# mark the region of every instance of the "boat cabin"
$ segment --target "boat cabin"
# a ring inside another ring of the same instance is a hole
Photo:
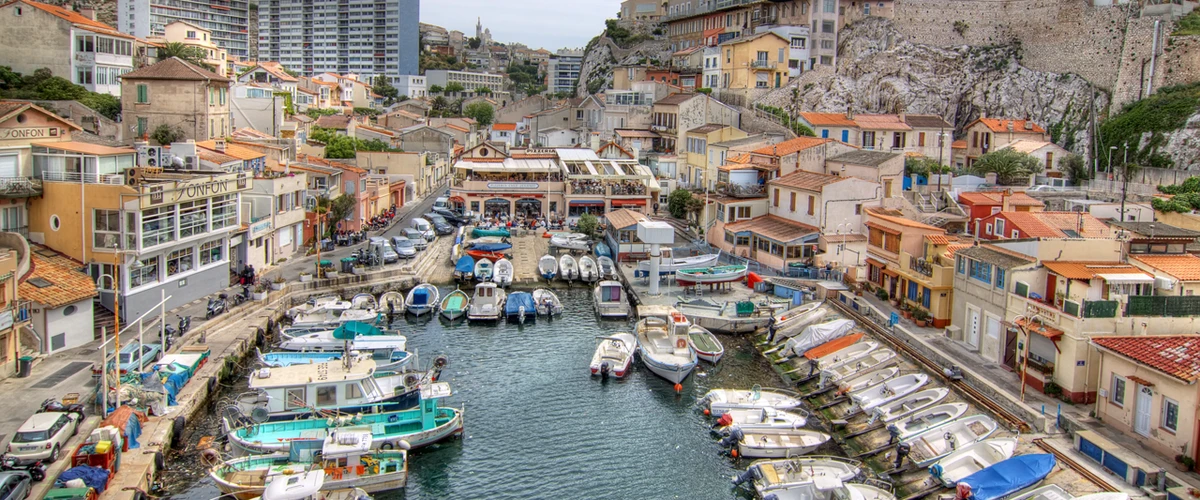
[[[374,377],[376,364],[371,358],[361,357],[348,365],[342,360],[274,368],[263,368],[251,373],[249,387],[266,395],[267,410],[273,414],[283,412],[302,411],[306,408],[334,408],[348,406],[360,406],[387,399],[391,394],[385,394]]]

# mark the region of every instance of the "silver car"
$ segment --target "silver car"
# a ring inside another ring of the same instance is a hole
[[[404,237],[411,241],[417,250],[425,250],[428,246],[428,241],[426,240],[424,232],[420,230],[412,228],[403,228]]]
[[[396,253],[402,258],[407,259],[411,259],[416,256],[417,250],[413,241],[407,238],[398,236],[392,238],[392,245]]]

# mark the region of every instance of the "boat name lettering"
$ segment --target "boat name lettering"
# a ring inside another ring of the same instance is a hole
[[[316,365],[316,376],[315,380],[327,380],[328,378],[329,370],[328,363],[321,363]]]

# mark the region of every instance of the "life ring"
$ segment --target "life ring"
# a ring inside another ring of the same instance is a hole
[[[171,447],[175,449],[181,449],[184,443],[183,436],[185,429],[186,420],[184,416],[179,416],[174,419],[172,427]]]
[[[394,445],[390,442],[385,442],[380,445],[380,449],[383,450],[390,450],[394,449]]]
[[[224,462],[217,450],[210,448],[202,450],[201,455],[201,461],[206,465],[211,467]]]
[[[676,347],[682,349],[687,347],[687,341],[685,338],[679,337],[681,338],[678,338],[676,343]]]

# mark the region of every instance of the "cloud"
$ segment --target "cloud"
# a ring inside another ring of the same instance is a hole
[[[468,37],[474,36],[477,17],[481,19],[484,28],[490,29],[493,40],[506,43],[516,42],[525,44],[533,48],[544,48],[553,51],[563,47],[583,48],[590,39],[600,34],[604,28],[604,20],[616,17],[621,0],[421,0],[421,22],[442,26],[449,30],[460,30]]]

